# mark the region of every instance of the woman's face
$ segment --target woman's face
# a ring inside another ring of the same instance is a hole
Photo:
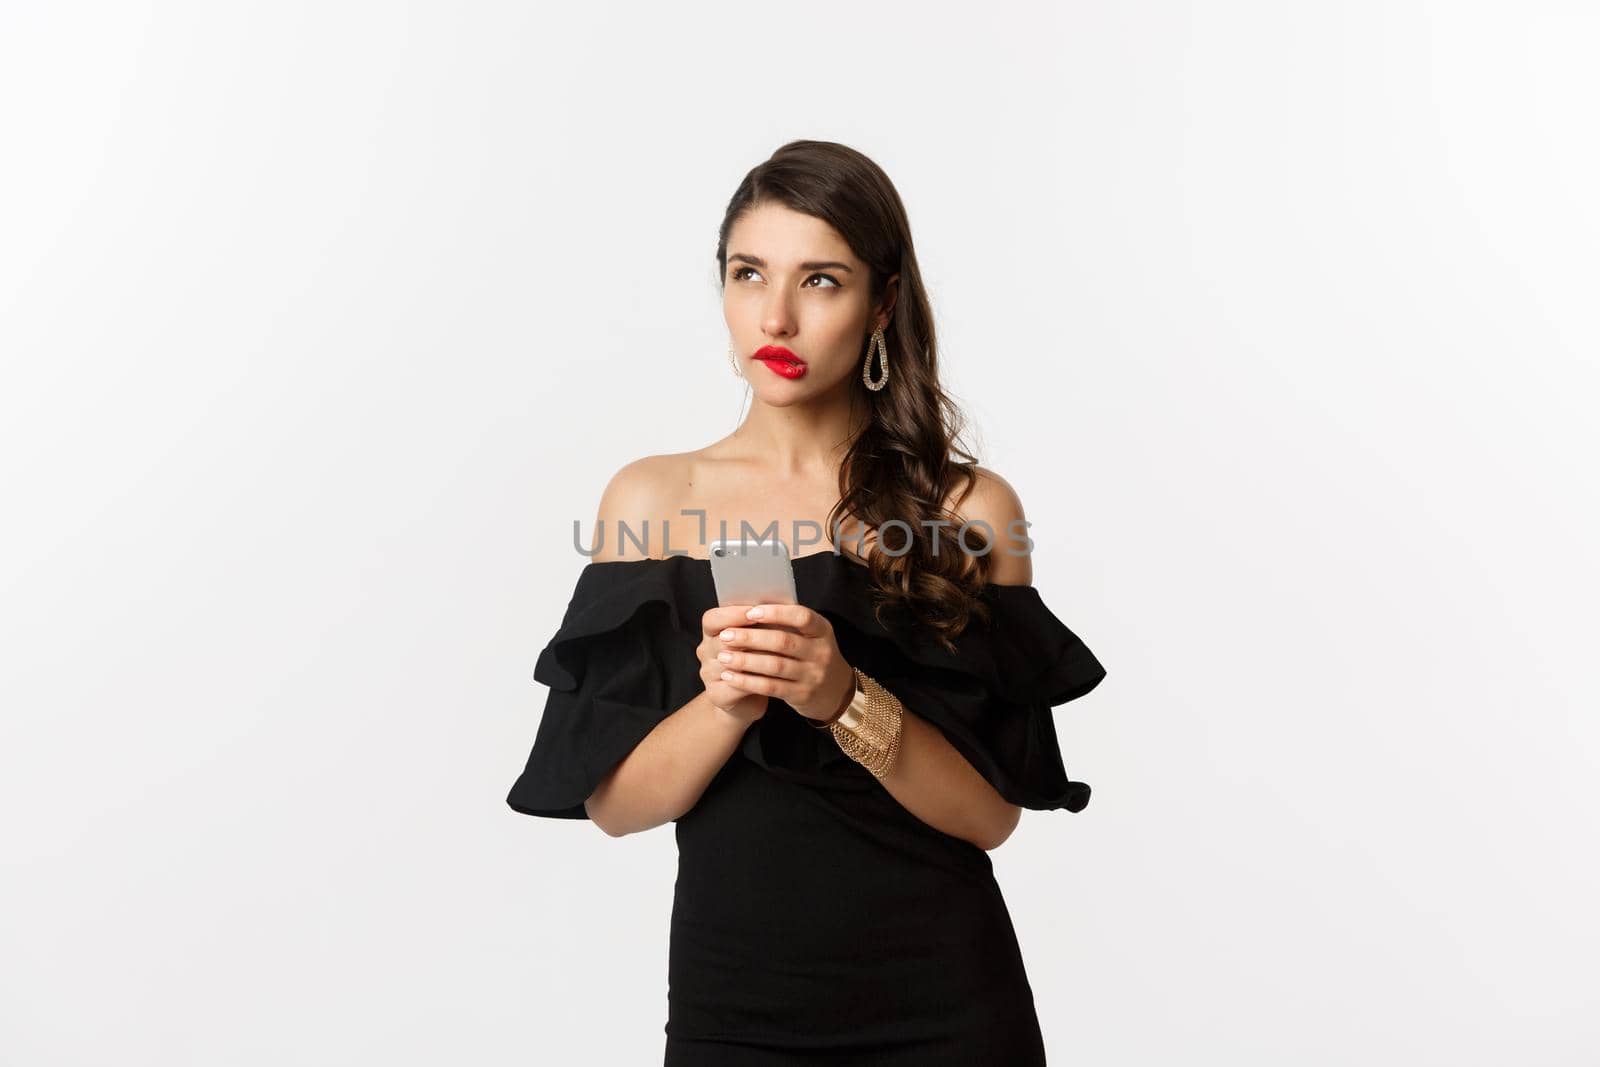
[[[841,235],[824,221],[777,204],[762,204],[746,212],[731,228],[727,246],[727,273],[723,281],[725,318],[741,370],[761,400],[782,405],[816,397],[859,375],[864,343],[872,328],[885,322],[892,307],[897,276],[889,280],[884,316],[874,317],[868,294],[868,266],[853,255]],[[789,363],[776,350],[787,350],[799,363]]]

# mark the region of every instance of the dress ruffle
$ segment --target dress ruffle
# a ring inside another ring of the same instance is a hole
[[[880,623],[873,613],[868,567],[830,550],[799,557],[794,564],[799,601],[829,617],[844,658],[891,690],[911,712],[934,724],[1003,798],[1028,809],[1081,811],[1089,800],[1090,786],[1067,776],[1050,709],[1090,692],[1107,674],[1092,652],[1047,606],[1034,586],[988,585],[983,595],[990,608],[990,624],[971,623],[950,650],[919,626]],[[702,690],[697,655],[703,613],[717,603],[707,560],[676,556],[659,559],[589,563],[580,573],[560,628],[538,657],[532,677],[551,688],[529,759],[506,800],[514,810],[531,815],[584,819],[583,803],[602,779],[660,722]],[[827,731],[815,729],[776,698],[741,743],[738,753],[777,775],[822,787],[849,789],[882,788],[868,771],[843,753]]]

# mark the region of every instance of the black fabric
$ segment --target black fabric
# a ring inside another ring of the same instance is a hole
[[[916,819],[867,771],[780,700],[773,699],[696,803],[674,826],[679,854],[669,957],[668,1063],[1043,1063],[1042,1041],[1019,948],[987,852]],[[991,622],[967,627],[952,652],[914,625],[882,625],[873,614],[867,567],[831,550],[795,560],[798,600],[829,617],[845,659],[885,685],[913,713],[933,724],[1005,799],[1029,809],[1083,811],[1091,789],[1066,775],[1051,708],[1089,693],[1107,673],[1083,642],[1050,611],[1034,586],[986,586]],[[592,563],[582,569],[559,630],[537,658],[533,679],[551,687],[527,764],[506,799],[518,813],[585,819],[584,798],[657,724],[702,691],[697,660],[701,615],[716,603],[708,561],[677,555],[666,559]]]

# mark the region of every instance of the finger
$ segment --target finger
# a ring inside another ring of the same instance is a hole
[[[731,650],[755,650],[795,658],[804,658],[810,639],[796,634],[786,629],[769,629],[761,627],[742,627],[724,630],[717,635],[721,640],[724,648]]]
[[[726,682],[713,678],[705,685],[705,691],[713,704],[719,707],[726,708],[747,697],[757,695]]]
[[[803,605],[791,604],[760,604],[747,608],[745,622],[759,622],[763,624],[778,624],[792,627],[803,636],[818,637],[827,631],[829,625],[825,617]],[[760,614],[752,618],[748,612],[757,610]]]
[[[722,629],[747,623],[746,612],[751,605],[723,605],[706,610],[702,616],[702,630],[708,635],[714,635]]]
[[[722,678],[722,673],[727,670],[726,665],[720,663],[713,659],[704,668],[701,672],[702,683],[708,692],[716,689],[725,699],[730,691],[735,699],[744,696],[752,695],[752,691],[740,688],[735,682]]]
[[[726,670],[721,675],[722,683],[753,694],[758,694],[785,699],[785,694],[794,694],[797,689],[794,683],[784,679],[765,675]]]
[[[725,651],[717,657],[723,669],[741,673],[794,680],[798,677],[801,667],[799,661],[779,655],[741,651]]]

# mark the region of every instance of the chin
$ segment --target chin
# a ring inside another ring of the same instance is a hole
[[[755,367],[768,381],[752,380],[751,387],[755,395],[765,402],[779,407],[809,400],[828,392],[838,386],[839,382],[827,380],[814,366],[809,366],[807,372],[802,378],[793,380],[783,379],[762,367]]]
[[[753,390],[755,397],[767,405],[780,408],[807,401],[816,395],[816,391],[808,388],[799,388],[797,383],[784,383],[784,387],[775,389],[770,387]]]

